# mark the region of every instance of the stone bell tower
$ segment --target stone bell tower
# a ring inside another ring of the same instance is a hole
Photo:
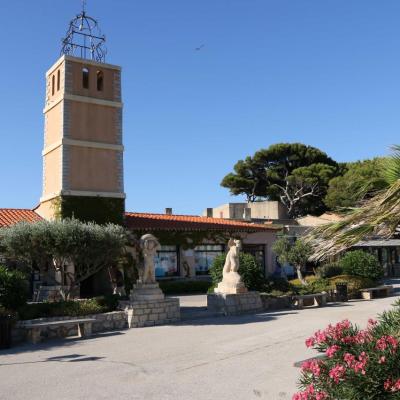
[[[121,96],[121,67],[105,63],[105,37],[99,32],[97,21],[87,15],[84,10],[71,21],[66,37],[63,41],[62,55],[46,73],[46,87],[43,160],[43,192],[37,212],[46,219],[74,217],[86,221],[123,223],[125,199],[123,176],[122,107]]]

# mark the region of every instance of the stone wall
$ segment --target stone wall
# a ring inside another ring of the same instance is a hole
[[[12,331],[12,343],[14,344],[26,341],[27,331],[23,326],[35,322],[45,322],[91,318],[96,319],[92,326],[92,332],[95,333],[99,332],[124,329],[128,327],[127,313],[124,311],[115,311],[107,313],[88,315],[77,317],[71,317],[69,316],[61,317],[43,318],[32,320],[19,321],[14,327]],[[60,337],[77,336],[78,334],[76,325],[70,325],[72,326],[49,327],[43,328],[41,335],[50,339]]]
[[[128,327],[133,328],[160,325],[178,322],[180,319],[180,312],[179,299],[173,298],[166,298],[164,299],[149,301],[137,301],[133,302],[127,301],[121,301],[119,307],[126,310],[128,317]]]
[[[261,299],[264,311],[273,310],[284,309],[288,309],[292,308],[293,301],[292,296],[288,296],[272,297],[266,294],[260,294]]]
[[[225,294],[221,293],[209,294],[207,296],[207,309],[212,312],[219,313],[226,315],[236,315],[245,313],[258,312],[262,311],[263,308],[259,292],[250,292],[246,293],[234,294]]]

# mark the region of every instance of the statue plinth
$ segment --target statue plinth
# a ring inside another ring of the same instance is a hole
[[[223,274],[223,279],[214,290],[215,293],[228,294],[234,294],[247,293],[248,291],[239,274],[234,271]]]
[[[130,294],[130,302],[145,301],[150,301],[163,300],[165,297],[157,282],[153,283],[147,283],[137,282],[134,286]]]
[[[180,319],[180,306],[179,299],[175,298],[166,298],[160,288],[158,283],[146,283],[138,282],[134,285],[130,295],[130,301],[119,301],[119,308],[125,311],[127,315],[128,325],[129,328],[135,328],[169,324],[178,322]]]

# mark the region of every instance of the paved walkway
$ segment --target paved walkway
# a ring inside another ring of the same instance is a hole
[[[98,336],[88,340],[66,340],[49,342],[35,346],[26,345],[7,351],[0,351],[0,400],[36,399],[79,400],[123,399],[142,400],[233,400],[244,400],[259,399],[273,400],[290,399],[295,389],[299,370],[292,365],[313,355],[312,351],[305,348],[304,340],[316,330],[325,327],[328,323],[347,318],[364,325],[368,318],[390,307],[396,297],[369,301],[357,301],[321,308],[264,313],[252,316],[204,318],[184,321],[178,325],[127,330]],[[204,303],[204,297],[192,296],[183,298],[183,304],[190,307]]]

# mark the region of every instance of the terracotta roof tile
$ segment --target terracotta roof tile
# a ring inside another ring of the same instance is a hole
[[[228,230],[253,232],[258,231],[276,231],[278,227],[270,225],[255,224],[241,221],[218,218],[203,217],[199,216],[183,215],[154,214],[146,213],[135,213],[127,212],[125,220],[127,227],[133,230]]]
[[[30,222],[34,222],[38,221],[42,219],[39,215],[32,210],[26,209],[10,209],[6,208],[2,209],[0,207],[0,227],[7,227],[22,221]]]

